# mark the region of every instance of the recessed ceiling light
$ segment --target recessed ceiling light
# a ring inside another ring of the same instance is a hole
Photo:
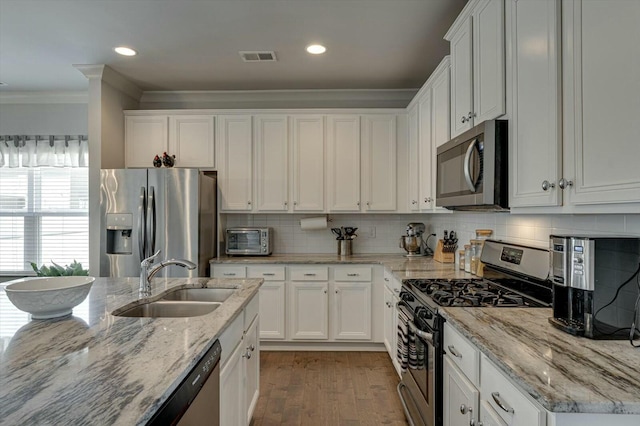
[[[119,46],[114,49],[116,53],[117,53],[124,56],[133,56],[137,55],[137,51],[134,50],[130,48],[122,46]]]
[[[315,54],[322,54],[326,52],[326,47],[322,46],[324,45],[315,44],[313,45],[308,45],[306,49],[308,53]]]

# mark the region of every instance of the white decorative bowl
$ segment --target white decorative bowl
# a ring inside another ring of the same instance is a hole
[[[43,277],[18,279],[7,283],[5,290],[8,298],[18,309],[30,313],[33,319],[46,319],[64,316],[72,313],[72,308],[83,302],[96,278],[87,276],[65,276],[63,277]]]

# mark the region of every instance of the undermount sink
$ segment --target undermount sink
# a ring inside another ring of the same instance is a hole
[[[227,300],[236,290],[232,288],[182,288],[170,292],[163,296],[160,300],[171,301],[179,301],[190,302],[194,301],[201,302],[214,302],[221,303]]]
[[[113,311],[113,316],[132,317],[192,317],[205,315],[212,312],[216,309],[234,293],[237,289],[229,288],[181,288],[168,292],[157,300],[140,304],[136,302],[131,303]]]

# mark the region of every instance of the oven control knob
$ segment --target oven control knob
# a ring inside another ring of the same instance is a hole
[[[402,293],[400,294],[400,298],[405,301],[409,302],[413,302],[415,300],[414,298],[411,294],[402,292],[404,293]]]

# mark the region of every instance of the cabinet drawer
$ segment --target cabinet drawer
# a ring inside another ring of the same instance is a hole
[[[372,275],[372,271],[371,267],[348,267],[334,267],[334,281],[349,281],[370,282]]]
[[[246,271],[246,266],[214,266],[212,272],[213,278],[247,278]]]
[[[318,267],[290,267],[290,279],[293,281],[328,281],[328,267],[324,266]]]
[[[247,278],[262,278],[266,281],[285,281],[285,266],[248,266],[247,269]]]
[[[401,284],[400,280],[396,279],[391,272],[385,269],[384,272],[384,279],[385,285],[397,295],[400,292],[401,288]]]
[[[245,308],[244,311],[244,331],[248,330],[253,321],[258,314],[259,310],[259,293],[257,293]]]
[[[545,426],[546,422],[546,413],[543,408],[538,406],[532,401],[530,401],[523,391],[519,390],[486,356],[482,355],[481,364],[481,399],[497,412],[500,417],[509,425],[526,426]]]
[[[222,333],[219,338],[221,346],[221,367],[224,366],[227,360],[241,340],[243,336],[244,328],[243,330],[244,321],[244,317],[241,312]]]
[[[445,322],[444,333],[444,350],[447,355],[456,366],[460,368],[467,378],[477,387],[479,383],[479,351],[464,337],[449,324]]]

